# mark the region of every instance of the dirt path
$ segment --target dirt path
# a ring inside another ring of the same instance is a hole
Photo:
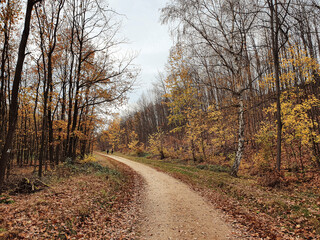
[[[143,215],[144,217],[141,228],[142,235],[142,239],[155,239],[159,240],[172,239],[184,239],[188,240],[195,239],[208,239],[212,240],[217,239],[232,239],[232,227],[224,222],[219,211],[214,209],[212,205],[208,204],[204,199],[193,191],[185,184],[164,173],[158,171],[145,165],[120,157],[107,155],[110,157],[129,166],[141,175],[145,179],[147,184]]]

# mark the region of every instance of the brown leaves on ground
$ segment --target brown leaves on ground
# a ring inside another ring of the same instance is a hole
[[[264,193],[270,195],[262,198],[256,193],[257,189],[246,189],[241,190],[248,195],[244,195],[242,200],[237,200],[232,197],[225,195],[215,191],[208,191],[208,189],[195,187],[193,188],[198,191],[215,205],[227,213],[238,227],[242,228],[244,232],[248,233],[249,238],[278,239],[320,239],[320,237],[317,233],[312,224],[308,222],[314,218],[307,217],[309,218],[303,217],[302,205],[298,205],[301,203],[295,202],[290,203],[293,206],[301,206],[301,211],[297,212],[289,208],[290,204],[286,202],[283,202],[282,198],[278,199],[274,196],[277,194],[281,194],[281,190],[277,189],[264,190]],[[320,211],[315,215],[319,216]]]
[[[138,197],[135,191],[139,185],[140,179],[133,172],[126,169],[121,169],[125,172],[121,177],[117,177],[99,174],[82,174],[71,177],[67,179],[59,180],[48,189],[43,191],[28,195],[21,195],[13,196],[14,204],[0,204],[0,228],[4,232],[0,233],[0,239],[134,239],[136,235],[135,225],[139,211],[139,206],[137,202]]]
[[[238,185],[235,183],[225,183],[213,190],[209,183],[205,183],[205,178],[201,179],[199,178],[195,181],[186,175],[176,172],[170,174],[190,185],[196,191],[206,198],[218,208],[223,210],[230,217],[229,220],[238,228],[243,232],[242,237],[252,239],[256,238],[261,239],[320,239],[319,230],[316,226],[319,226],[320,206],[320,197],[318,201],[316,196],[319,196],[319,187],[313,182],[297,185],[297,183],[281,188],[272,188],[260,187],[246,180],[237,179]]]

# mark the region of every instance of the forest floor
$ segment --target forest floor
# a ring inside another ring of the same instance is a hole
[[[128,159],[112,155],[107,156],[129,166],[144,178],[146,182],[145,196],[143,202],[143,206],[142,219],[140,225],[141,239],[152,240],[172,239],[187,240],[200,239],[204,240],[225,239],[242,239],[247,238],[242,233],[229,222],[225,221],[223,212],[216,209],[197,193],[190,189],[188,185],[164,173],[143,164],[128,160]]]
[[[232,178],[222,166],[195,163],[169,159],[162,160],[122,155],[107,155],[99,153],[95,155],[97,162],[75,164],[65,163],[48,172],[40,182],[35,175],[33,167],[13,169],[12,174],[6,193],[0,196],[0,239],[152,239],[291,239],[320,239],[320,178],[316,175],[308,181],[295,182],[274,188],[262,187],[256,178],[248,176]],[[32,189],[27,189],[20,181],[27,176],[27,182],[34,183]],[[123,159],[118,156],[128,158],[135,161]],[[17,189],[18,179],[21,183]]]
[[[307,181],[300,181],[288,182],[284,185],[272,188],[260,186],[257,178],[249,176],[241,176],[237,178],[230,177],[229,173],[221,166],[205,164],[196,164],[192,162],[186,163],[185,161],[168,159],[163,160],[140,157],[130,156],[117,153],[117,156],[124,157],[150,166],[160,171],[164,172],[185,183],[213,204],[215,208],[222,210],[226,216],[225,220],[245,232],[247,236],[242,235],[243,238],[282,239],[320,239],[320,177],[317,175]]]
[[[138,219],[141,211],[140,195],[143,184],[141,177],[125,165],[114,161],[106,161],[105,157],[95,156],[99,163],[93,162],[82,164],[63,164],[42,179],[41,191],[24,192],[25,189],[8,189],[7,194],[0,195],[0,239],[136,239],[139,234],[136,228]],[[29,172],[23,167],[23,173],[14,172],[26,177],[31,182],[37,178],[32,174],[32,167]]]

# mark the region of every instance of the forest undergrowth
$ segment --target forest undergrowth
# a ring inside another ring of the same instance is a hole
[[[0,239],[135,239],[138,234],[135,227],[140,211],[139,196],[141,180],[134,172],[124,165],[112,161],[100,156],[95,156],[76,164],[67,163],[59,165],[54,171],[47,172],[46,176],[41,181],[36,179],[32,170],[28,171],[24,168],[15,171],[20,177],[11,180],[11,186],[0,198]],[[33,189],[26,189],[33,184]]]
[[[176,159],[166,159],[162,160],[153,158],[149,155],[142,157],[117,153],[117,155],[126,157],[132,160],[146,164],[171,175],[186,183],[215,205],[218,208],[223,210],[230,217],[230,221],[235,223],[246,232],[248,232],[253,236],[261,237],[267,239],[320,239],[320,176],[315,176],[299,181],[289,177],[283,178],[279,184],[274,187],[268,187],[262,186],[261,182],[263,177],[252,176],[241,173],[238,178],[230,177],[229,169],[218,165],[189,162]]]

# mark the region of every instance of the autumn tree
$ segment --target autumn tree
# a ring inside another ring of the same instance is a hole
[[[314,144],[320,143],[319,142],[318,122],[313,120],[311,113],[318,108],[320,103],[319,96],[312,94],[305,95],[305,91],[303,89],[307,85],[298,86],[293,83],[298,81],[307,84],[312,84],[316,83],[319,73],[320,67],[316,60],[306,54],[308,53],[296,47],[290,47],[285,57],[283,56],[280,58],[281,62],[281,68],[284,70],[279,77],[281,85],[290,85],[294,87],[284,91],[280,99],[281,106],[282,110],[281,115],[281,119],[283,126],[282,131],[283,139],[292,152],[295,160],[298,162],[302,170],[304,169],[304,163],[302,159],[303,149],[312,149]],[[316,152],[313,150],[313,157],[317,166],[320,166],[318,157]],[[268,110],[269,111],[274,113],[278,110],[274,103]],[[273,77],[268,81],[275,81]],[[298,148],[298,154],[295,153]]]
[[[194,46],[201,46],[211,52],[213,57],[209,60],[215,65],[212,69],[207,69],[204,76],[207,78],[215,79],[211,85],[215,91],[227,91],[231,96],[236,98],[238,110],[238,145],[235,159],[231,174],[237,176],[244,149],[244,133],[245,129],[244,112],[244,105],[245,91],[253,89],[257,77],[253,75],[250,64],[250,55],[248,51],[250,38],[250,32],[256,27],[255,22],[257,17],[258,9],[253,9],[252,1],[223,1],[216,3],[209,1],[196,1],[189,2],[177,0],[173,1],[162,10],[163,16],[163,23],[179,21],[182,24],[177,26],[185,29],[177,38],[182,39],[184,45],[189,46],[195,52]],[[214,71],[215,75],[213,78],[210,71]],[[212,98],[218,100],[217,96]]]
[[[0,130],[3,134],[0,138],[1,143],[0,145],[1,147],[4,142],[7,129],[6,126],[8,119],[8,110],[7,112],[8,103],[7,98],[10,94],[10,80],[11,70],[12,70],[10,66],[12,61],[10,56],[14,45],[14,40],[13,35],[15,32],[18,20],[21,13],[21,3],[18,1],[7,0],[9,1],[2,1],[0,4],[0,20],[1,18],[0,37],[2,44],[1,49],[1,64],[0,71],[1,69],[0,78],[0,112]]]
[[[69,157],[74,160],[83,157],[88,153],[92,152],[97,128],[100,128],[101,118],[100,114],[105,106],[120,105],[126,100],[126,94],[131,88],[139,72],[139,68],[133,65],[133,61],[136,55],[131,53],[121,56],[117,53],[120,45],[125,42],[117,36],[120,26],[120,16],[103,2],[96,0],[88,0],[84,1],[74,0],[44,1],[40,4],[35,4],[41,1],[28,1],[25,23],[25,29],[22,36],[14,79],[9,78],[12,72],[11,63],[15,58],[12,45],[12,32],[16,23],[19,10],[19,5],[13,0],[1,2],[1,8],[9,11],[1,11],[3,20],[0,33],[9,40],[3,45],[1,72],[1,90],[0,109],[5,114],[0,117],[0,124],[6,136],[1,137],[1,183],[3,182],[7,166],[9,155],[8,149],[11,149],[10,155],[20,167],[26,164],[33,164],[38,168],[40,178],[43,174],[43,164],[48,171],[48,162],[52,167]],[[26,45],[30,26],[32,39],[28,46],[29,54],[25,54]],[[31,19],[32,6],[36,6],[35,16]],[[22,107],[18,109],[18,102]]]
[[[154,133],[149,136],[149,145],[151,152],[155,154],[159,154],[161,160],[165,158],[164,147],[164,138],[165,133],[159,128],[158,128],[157,132]]]
[[[45,146],[49,145],[49,159],[51,164],[55,163],[54,162],[54,155],[53,122],[53,115],[52,117],[53,107],[53,59],[55,50],[57,42],[57,37],[58,31],[60,24],[60,15],[64,5],[65,0],[61,0],[59,1],[47,3],[42,4],[41,8],[36,8],[37,21],[38,25],[39,35],[39,46],[41,50],[42,65],[42,69],[37,69],[40,71],[42,70],[43,82],[43,91],[44,95],[43,104],[43,109],[41,141],[41,146],[39,156],[39,177],[43,176],[42,175],[42,168],[43,160],[44,156]],[[48,144],[46,140],[48,136]]]
[[[18,56],[15,73],[13,83],[11,94],[11,99],[9,111],[9,123],[8,130],[6,136],[4,145],[2,149],[0,161],[0,185],[1,187],[4,181],[5,171],[8,160],[9,150],[12,144],[14,134],[16,127],[17,118],[18,112],[18,98],[21,79],[21,73],[22,73],[25,56],[25,51],[27,44],[30,28],[30,24],[32,12],[34,5],[42,0],[28,0],[27,5],[25,17],[24,29],[22,34],[18,52]]]
[[[190,148],[192,155],[193,160],[196,161],[196,148],[195,144],[196,137],[193,135],[196,134],[196,124],[194,124],[194,120],[199,116],[193,112],[199,109],[198,92],[194,87],[190,72],[188,67],[185,63],[184,59],[182,55],[182,51],[178,48],[172,51],[169,61],[168,72],[168,76],[166,80],[166,86],[168,90],[166,96],[169,100],[167,104],[168,104],[170,111],[168,118],[169,120],[169,124],[174,124],[175,128],[171,131],[176,132],[182,132],[187,134],[190,144]]]
[[[268,0],[267,2],[270,12],[269,17],[270,15],[270,29],[272,45],[273,60],[274,70],[276,89],[277,115],[277,158],[276,167],[279,172],[281,168],[281,134],[282,130],[281,113],[281,105],[280,100],[281,96],[280,83],[280,66],[279,55],[280,49],[282,45],[280,42],[280,37],[281,31],[285,33],[285,29],[283,29],[287,13],[288,15],[288,8],[290,4],[290,1],[285,1],[282,3],[277,0]],[[280,11],[282,7],[283,11]]]
[[[92,106],[105,103],[116,102],[121,103],[125,94],[131,87],[139,71],[138,69],[134,69],[131,63],[135,57],[134,55],[130,56],[125,56],[121,59],[114,59],[110,54],[113,48],[123,42],[116,39],[116,35],[119,29],[119,23],[115,21],[115,17],[113,12],[104,7],[101,1],[93,0],[87,0],[85,1],[71,1],[69,5],[70,21],[69,19],[71,39],[70,48],[72,61],[71,70],[74,69],[74,72],[70,71],[69,76],[69,108],[68,119],[67,156],[75,159],[76,155],[76,147],[78,143],[77,129],[79,125],[81,109],[85,109],[86,106]],[[84,97],[82,93],[92,93],[92,96]],[[93,66],[93,71],[89,68],[85,67],[89,65]],[[70,82],[74,77],[75,83]],[[72,108],[74,113],[70,112]],[[90,69],[90,72],[85,72]]]

